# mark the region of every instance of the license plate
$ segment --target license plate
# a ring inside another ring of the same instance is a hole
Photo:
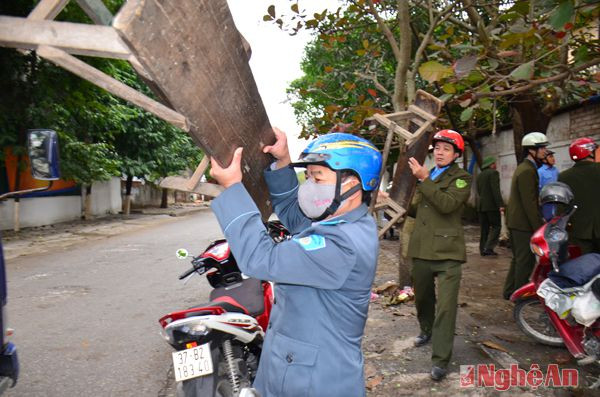
[[[213,373],[213,366],[209,342],[202,345],[184,350],[173,352],[172,355],[174,367],[175,381],[181,381],[197,377],[208,375]]]

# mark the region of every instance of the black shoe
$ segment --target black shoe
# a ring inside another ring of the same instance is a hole
[[[447,374],[447,370],[444,368],[433,366],[430,375],[432,380],[436,381],[440,381],[445,378]]]
[[[498,254],[492,250],[484,250],[481,254],[481,256],[497,256]]]
[[[420,347],[428,343],[431,339],[431,335],[424,334],[420,334],[415,338],[414,345],[416,347]]]

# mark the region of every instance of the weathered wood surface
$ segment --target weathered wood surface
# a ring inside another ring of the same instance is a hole
[[[263,178],[263,170],[270,164],[270,157],[263,154],[261,148],[274,142],[275,138],[255,83],[248,61],[248,55],[243,39],[236,28],[225,0],[129,0],[113,20],[113,25],[176,111],[186,116],[190,125],[189,133],[198,145],[223,166],[229,165],[235,148],[241,146],[245,148],[242,163],[245,185],[264,216],[271,214],[267,190]]]
[[[403,208],[409,208],[410,203],[416,187],[416,179],[413,175],[408,164],[408,158],[413,157],[423,164],[426,157],[433,133],[433,127],[428,130],[423,132],[411,145],[407,147],[405,152],[400,154],[397,161],[397,167],[393,177],[392,189],[390,193],[390,197]],[[418,90],[414,105],[429,114],[437,117],[441,110],[443,103],[437,98],[421,90]],[[412,133],[418,131],[420,127],[417,123],[411,121],[407,129]]]
[[[47,45],[57,47],[71,54],[127,59],[131,56],[129,49],[113,28],[106,26],[90,25],[66,22],[62,22],[5,16],[0,16],[0,43],[4,46],[27,49],[36,49],[38,45]]]

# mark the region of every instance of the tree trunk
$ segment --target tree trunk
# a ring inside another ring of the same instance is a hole
[[[126,189],[124,207],[123,214],[127,216],[128,215],[130,214],[131,200],[131,191],[133,179],[133,175],[127,175],[126,184]]]
[[[92,199],[91,195],[92,189],[92,185],[85,185],[85,190],[84,209],[84,213],[83,217],[85,221],[93,219],[91,206],[92,204]]]
[[[168,206],[168,193],[169,189],[165,188],[163,188],[162,191],[162,196],[160,208],[167,208]]]
[[[14,222],[13,229],[16,233],[20,231],[20,197],[17,195],[14,200]],[[22,155],[20,153],[17,157],[17,165],[15,171],[15,192],[20,190],[20,179]]]
[[[531,132],[541,132],[545,134],[552,116],[543,113],[541,105],[532,94],[523,94],[513,98],[511,102],[513,133],[515,153],[518,164],[522,161],[524,157],[523,148],[522,150],[521,142],[524,135]]]
[[[402,146],[398,157],[396,170],[393,177],[392,189],[390,193],[390,197],[405,209],[409,208],[416,186],[416,179],[413,175],[408,164],[408,158],[415,157],[421,164],[424,162],[433,133],[432,129],[430,129],[408,148]],[[403,231],[404,223],[400,223],[399,234],[400,238],[399,243],[400,257],[398,273],[399,271],[399,286],[412,285],[409,266],[402,255],[403,235]],[[442,102],[430,95],[417,95],[415,105],[428,112],[436,116],[441,112]],[[411,121],[408,127],[409,132],[414,132],[420,127]]]

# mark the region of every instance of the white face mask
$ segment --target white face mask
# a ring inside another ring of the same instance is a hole
[[[311,179],[307,179],[299,188],[298,193],[298,200],[300,208],[307,217],[313,219],[317,219],[322,216],[332,203],[335,197],[335,184],[318,184]],[[338,209],[342,207],[347,200],[348,199],[342,201]],[[349,180],[342,183],[342,186],[351,181]]]

